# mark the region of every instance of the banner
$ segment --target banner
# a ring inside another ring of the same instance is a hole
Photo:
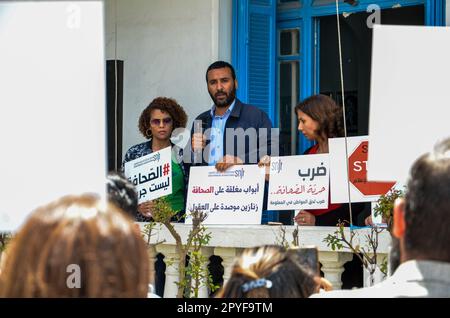
[[[328,207],[329,187],[329,159],[328,154],[318,154],[316,155],[288,156],[286,157],[272,157],[271,161],[268,202],[268,209],[274,210],[320,209]]]
[[[217,172],[214,166],[196,167],[191,166],[186,209],[187,215],[185,223],[192,224],[192,218],[189,211],[200,210],[209,214],[203,224],[260,224],[262,215],[265,175],[265,168],[260,168],[256,165],[238,165],[231,168],[224,172]]]
[[[148,201],[164,196],[172,194],[172,176],[171,147],[166,148],[161,150],[125,163],[125,175],[129,181],[135,185],[138,194],[139,204]]]

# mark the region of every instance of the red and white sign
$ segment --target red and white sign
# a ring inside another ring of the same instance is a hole
[[[309,155],[278,157],[272,157],[271,161],[268,197],[268,210],[290,210],[313,209],[322,209],[328,207],[329,189],[329,158],[328,154],[316,154]]]
[[[367,181],[368,157],[368,150],[369,145],[368,136],[360,136],[358,137],[351,137],[347,138],[348,142],[348,164],[350,184],[350,196],[352,202],[367,202],[376,201],[380,195],[386,194],[397,183],[394,181]],[[333,138],[329,140],[330,168],[330,177],[331,203],[344,203],[349,201],[347,181],[347,167],[345,161],[346,156],[345,149],[345,138]],[[386,160],[387,165],[390,161]]]
[[[256,225],[261,224],[261,219],[263,207],[265,180],[265,169],[261,168],[256,165],[237,165],[223,172],[218,172],[214,166],[191,167],[186,206],[186,224],[192,224],[192,220],[191,211],[198,210],[207,213],[207,217],[202,224],[209,225],[221,225],[225,224],[230,225]]]

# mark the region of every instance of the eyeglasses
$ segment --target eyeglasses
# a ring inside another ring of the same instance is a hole
[[[154,126],[160,126],[161,122],[162,122],[164,126],[166,126],[172,123],[172,118],[168,117],[167,118],[161,119],[152,119],[150,122],[151,125]]]

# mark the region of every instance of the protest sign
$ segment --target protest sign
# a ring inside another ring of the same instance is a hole
[[[138,196],[139,204],[148,201],[156,199],[160,197],[168,195],[172,193],[172,175],[171,146],[164,149],[125,163],[125,175],[129,181],[135,185]]]
[[[317,154],[313,155],[292,156],[284,157],[272,157],[271,161],[268,202],[268,209],[277,210],[310,209],[320,209],[328,207],[329,187],[329,183],[328,154]]]
[[[191,167],[186,209],[187,214],[186,223],[191,224],[193,219],[189,216],[189,211],[200,210],[209,214],[203,224],[260,224],[262,215],[265,175],[265,168],[260,168],[256,165],[237,165],[223,172],[218,172],[213,166],[197,167]]]
[[[396,181],[372,182],[367,180],[368,157],[369,145],[368,136],[360,136],[356,137],[347,137],[348,147],[348,159],[350,182],[350,194],[351,202],[369,202],[376,201],[381,195],[385,194],[396,185]],[[344,203],[349,202],[347,168],[346,161],[345,138],[330,138],[329,142],[331,198],[331,203]]]

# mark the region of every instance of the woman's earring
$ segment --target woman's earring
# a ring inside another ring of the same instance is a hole
[[[151,130],[151,129],[150,128],[146,130],[146,134],[149,139],[152,135]]]

